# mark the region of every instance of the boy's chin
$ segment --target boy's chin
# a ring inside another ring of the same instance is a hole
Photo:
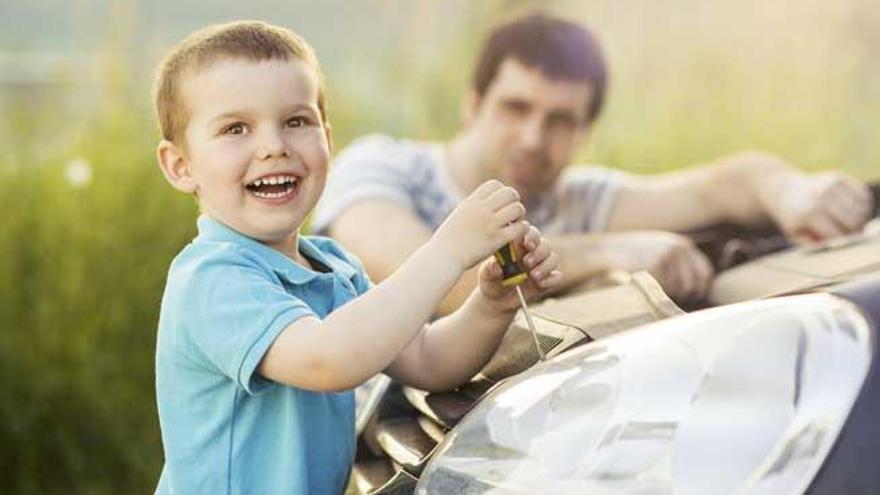
[[[275,243],[282,242],[289,239],[293,235],[299,232],[302,223],[292,223],[286,222],[282,224],[265,225],[255,228],[252,237],[264,243]]]
[[[234,222],[224,222],[234,230],[246,236],[261,242],[269,244],[273,244],[289,240],[291,236],[299,232],[302,222],[296,222],[289,218],[263,218],[254,219],[238,219]]]

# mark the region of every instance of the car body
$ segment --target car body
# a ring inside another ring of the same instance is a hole
[[[362,436],[353,480],[362,493],[405,494],[486,493],[757,494],[842,494],[880,493],[880,474],[872,453],[880,450],[880,396],[878,362],[880,318],[880,233],[874,224],[861,234],[814,246],[790,247],[776,234],[737,238],[727,226],[697,233],[695,239],[721,270],[708,300],[688,313],[676,306],[647,274],[616,275],[599,286],[534,306],[533,312],[548,361],[540,362],[523,320],[518,316],[495,356],[476,378],[455,391],[433,394],[405,387],[374,395],[371,408],[360,410]]]

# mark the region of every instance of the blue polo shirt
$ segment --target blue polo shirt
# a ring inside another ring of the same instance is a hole
[[[158,494],[338,494],[343,492],[354,453],[354,401],[352,391],[333,393],[310,391],[273,382],[258,375],[257,366],[276,337],[290,324],[305,315],[321,318],[368,289],[371,284],[358,261],[329,238],[300,237],[300,253],[330,270],[323,274],[297,264],[283,254],[204,215],[198,219],[198,236],[172,261],[161,306],[156,357],[156,389],[165,463],[157,489]]]

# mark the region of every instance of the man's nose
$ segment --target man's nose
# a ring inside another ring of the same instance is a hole
[[[264,160],[274,158],[285,157],[289,157],[289,150],[280,129],[265,129],[260,134],[257,155],[259,159]]]
[[[522,147],[528,150],[534,150],[539,149],[543,146],[545,138],[544,122],[540,115],[533,115],[523,121],[520,130],[520,143]]]

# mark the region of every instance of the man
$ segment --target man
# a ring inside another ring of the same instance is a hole
[[[491,32],[478,59],[465,108],[462,129],[450,143],[438,144],[401,141],[381,136],[362,137],[339,155],[313,223],[315,230],[331,234],[360,257],[374,280],[384,279],[431,234],[457,202],[485,180],[493,177],[517,189],[528,212],[527,218],[543,231],[560,257],[564,288],[610,269],[649,270],[671,296],[682,302],[705,295],[713,275],[710,263],[686,238],[676,233],[723,221],[749,225],[773,222],[792,239],[820,240],[858,231],[868,219],[871,201],[867,188],[853,179],[838,173],[803,174],[772,154],[745,151],[698,167],[661,175],[640,177],[595,167],[568,167],[573,153],[589,135],[603,104],[607,79],[606,65],[596,39],[584,27],[543,14],[532,14],[497,27]],[[466,273],[444,301],[440,312],[447,313],[459,306],[475,284],[476,272]]]

